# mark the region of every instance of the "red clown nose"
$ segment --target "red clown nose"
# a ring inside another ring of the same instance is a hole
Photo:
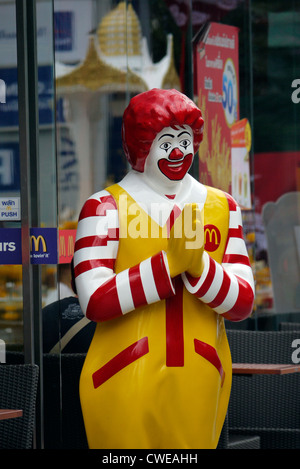
[[[174,148],[169,156],[169,159],[172,160],[178,160],[182,159],[183,155],[183,153],[179,148],[175,148],[175,150]]]

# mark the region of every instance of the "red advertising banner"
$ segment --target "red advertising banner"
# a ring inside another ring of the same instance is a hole
[[[231,152],[231,127],[239,118],[239,72],[238,49],[238,28],[216,23],[211,23],[205,37],[196,45],[196,57],[195,64],[196,68],[198,104],[203,113],[204,123],[204,137],[199,149],[199,177],[201,182],[231,193],[232,187]]]
[[[76,233],[76,229],[67,229],[65,230],[59,230],[59,262],[60,264],[65,263],[70,263],[72,259],[74,253],[75,241]]]

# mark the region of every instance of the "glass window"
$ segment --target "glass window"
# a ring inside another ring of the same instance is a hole
[[[254,181],[256,229],[257,307],[257,313],[263,318],[274,318],[273,325],[277,326],[280,322],[299,321],[300,302],[299,289],[300,272],[299,267],[299,144],[298,130],[300,110],[297,97],[298,79],[300,75],[299,64],[299,29],[300,7],[296,1],[275,1],[266,6],[258,1],[252,1],[253,72],[254,157]]]
[[[235,29],[237,36],[235,47],[237,84],[236,88],[238,107],[234,120],[247,119],[253,134],[252,53],[251,9],[246,1],[220,2],[207,2],[203,1],[183,2],[174,0],[92,1],[54,0],[55,63],[57,108],[57,151],[58,159],[59,227],[61,232],[69,231],[75,237],[78,215],[83,204],[90,195],[119,180],[125,175],[128,168],[123,152],[121,138],[121,125],[123,112],[131,96],[153,87],[176,88],[195,99],[205,114],[198,84],[196,60],[197,46],[205,37],[208,27],[213,24]],[[225,144],[213,136],[214,150],[213,162],[218,168],[218,177],[211,180],[211,175],[202,171],[201,156],[206,165],[205,140],[200,146],[200,160],[196,158],[192,170],[193,175],[203,183],[209,183],[231,193],[232,174],[230,146],[230,123],[227,127],[227,140]],[[247,204],[243,213],[245,235],[252,264],[255,270],[255,224],[253,163],[255,146],[253,142],[246,160],[247,174],[243,187],[247,188]],[[205,129],[219,124],[209,115]],[[222,97],[222,86],[218,95]]]
[[[57,104],[57,132],[60,204],[59,208],[60,226],[75,226],[81,206],[91,194],[122,178],[127,170],[127,164],[123,154],[121,138],[121,125],[123,112],[131,96],[153,87],[180,87],[179,65],[180,61],[180,31],[164,1],[143,2],[81,1],[77,2],[56,0],[54,4],[56,80]]]
[[[6,2],[1,1],[0,6],[1,13],[0,18],[0,122],[0,335],[1,343],[6,351],[12,348],[22,349],[23,343],[23,322],[22,273],[20,244],[21,240],[19,229],[21,217],[20,186],[20,157],[18,124],[19,126],[18,103],[17,45],[16,40],[16,10],[14,1]],[[6,360],[3,354],[1,359]]]

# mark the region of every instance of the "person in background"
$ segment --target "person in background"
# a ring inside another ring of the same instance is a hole
[[[60,290],[64,295],[60,299],[47,304],[42,310],[43,320],[43,349],[44,353],[86,353],[88,349],[95,330],[96,323],[89,320],[83,314],[78,300],[74,278],[73,259],[70,264],[60,264],[60,273],[64,273],[60,280]]]
[[[70,267],[70,264],[60,264],[56,267],[58,267],[58,280],[59,294],[58,292],[58,288],[51,288],[49,291],[44,303],[44,307],[60,299],[61,300],[68,297],[75,295],[73,289],[71,285],[72,279],[72,275]]]

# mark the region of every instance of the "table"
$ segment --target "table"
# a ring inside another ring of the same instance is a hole
[[[300,365],[278,364],[270,364],[238,363],[232,363],[232,370],[233,374],[247,374],[251,375],[256,374],[275,374],[280,375],[300,372]]]
[[[19,409],[0,409],[0,420],[4,420],[13,418],[22,417],[23,415],[23,411]]]

